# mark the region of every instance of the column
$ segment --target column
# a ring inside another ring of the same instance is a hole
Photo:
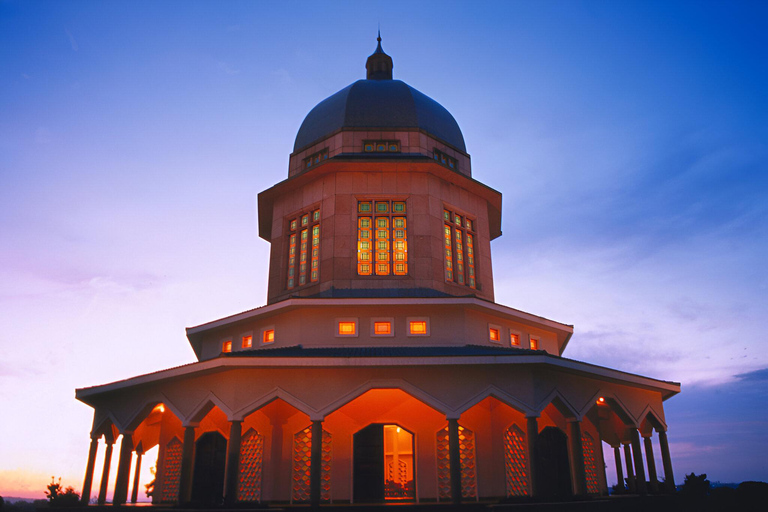
[[[635,475],[637,492],[641,495],[647,495],[645,473],[643,463],[643,458],[641,449],[639,433],[636,428],[632,428],[631,431],[632,448],[634,463]]]
[[[81,496],[81,504],[85,505],[89,504],[96,456],[98,449],[98,437],[94,438],[92,437],[90,445],[85,476]]]
[[[195,426],[186,426],[184,429],[184,435],[182,451],[182,460],[181,464],[178,505],[182,505],[191,502],[192,483],[195,445]]]
[[[622,466],[621,451],[619,446],[615,446],[614,448],[615,465],[616,469],[618,486],[619,489],[624,489],[624,478]]]
[[[459,431],[458,419],[448,419],[449,449],[450,470],[452,503],[456,505],[460,504],[462,499],[461,470]]]
[[[529,484],[529,496],[535,496],[538,494],[536,480],[537,476],[536,471],[536,444],[538,436],[538,428],[537,417],[527,417],[527,445]]]
[[[225,504],[230,505],[236,504],[238,500],[239,467],[241,442],[242,421],[232,421],[230,427],[229,439],[227,445],[227,453],[225,479]]]
[[[113,505],[121,505],[126,502],[129,482],[130,470],[133,448],[132,433],[125,432],[122,437],[120,453],[118,465],[118,471],[115,484],[115,490],[113,498]]]
[[[650,491],[653,493],[658,493],[658,482],[656,470],[651,437],[649,436],[643,439],[644,443],[646,459],[647,464],[648,468],[650,487]]]
[[[661,452],[665,476],[665,480],[666,492],[671,493],[676,492],[675,482],[673,472],[667,437],[666,431],[660,429],[658,432]]]
[[[636,484],[632,462],[632,456],[629,444],[624,444],[623,447],[624,449],[625,463],[627,475],[627,487],[628,491],[632,494],[636,493]]]
[[[108,438],[105,434],[106,449],[99,494],[98,500],[98,504],[102,505],[106,503],[106,498],[109,475],[114,441],[114,439]]]
[[[321,477],[322,455],[322,420],[312,420],[312,427],[311,455],[310,478],[310,502],[312,507],[319,507],[321,496]]]
[[[581,430],[581,422],[574,420],[569,422],[569,431],[571,454],[571,460],[573,460],[575,481],[574,480],[575,494],[583,495],[587,494],[586,474],[585,470]]]
[[[143,449],[142,444],[140,441],[136,449],[137,458],[134,473],[134,478],[132,491],[131,496],[131,503],[136,503],[138,499],[138,495],[140,476],[141,463],[143,454]]]

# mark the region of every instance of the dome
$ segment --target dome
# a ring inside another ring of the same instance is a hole
[[[352,129],[420,129],[461,151],[466,153],[464,139],[458,124],[450,113],[440,104],[402,81],[392,79],[392,59],[381,51],[380,39],[376,52],[367,60],[368,78],[357,81],[319,103],[307,115],[298,132],[294,146],[294,152],[320,140],[339,130]]]

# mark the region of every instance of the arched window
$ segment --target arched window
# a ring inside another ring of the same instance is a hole
[[[525,496],[529,495],[529,466],[527,458],[527,453],[525,437],[521,429],[516,425],[512,425],[506,431],[504,435],[504,441],[506,488],[507,496]]]
[[[240,464],[238,488],[238,501],[261,501],[261,495],[264,437],[251,427],[242,438],[240,449]]]

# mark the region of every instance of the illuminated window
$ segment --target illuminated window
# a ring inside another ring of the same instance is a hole
[[[434,160],[444,166],[454,170],[458,169],[458,165],[456,159],[434,148],[433,152],[433,156]]]
[[[475,226],[475,222],[446,209],[443,214],[445,223],[443,236],[444,246],[445,281],[476,288],[475,236],[472,232]]]
[[[304,159],[304,168],[307,169],[312,167],[328,159],[329,154],[328,153],[328,149],[324,149],[315,153]]]
[[[247,348],[251,348],[252,346],[252,336],[250,335],[243,335],[242,338],[242,348],[246,349]]]
[[[381,141],[365,140],[363,143],[363,152],[400,152],[400,141]]]
[[[265,329],[262,334],[262,343],[265,344],[270,344],[274,342],[275,338],[275,333],[274,329]]]
[[[407,322],[409,329],[408,336],[429,336],[430,332],[429,323],[429,318],[417,317],[419,318],[408,318]]]
[[[520,335],[517,333],[512,333],[511,331],[510,336],[510,342],[511,346],[520,346]]]
[[[501,330],[499,327],[495,326],[490,326],[489,329],[489,340],[492,342],[496,343],[500,343],[501,341]]]
[[[310,283],[319,282],[320,216],[320,209],[315,209],[309,212],[298,215],[288,221],[288,258],[286,288],[290,289]]]
[[[407,275],[408,267],[407,246],[406,203],[402,201],[358,201],[358,256],[357,260],[358,275]]]
[[[223,342],[222,347],[222,352],[226,353],[230,353],[232,350],[232,340],[228,340]]]
[[[391,334],[391,322],[374,322],[374,334],[379,335],[386,335]]]
[[[341,319],[336,319],[337,327],[336,336],[341,337],[357,337],[358,335],[357,323],[358,323],[356,318],[345,318]]]
[[[530,349],[533,350],[538,350],[539,348],[539,341],[537,338],[531,337],[530,340]]]

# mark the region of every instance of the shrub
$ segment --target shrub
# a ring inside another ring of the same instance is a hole
[[[70,507],[79,505],[80,497],[75,491],[73,487],[69,486],[65,489],[62,489],[60,477],[58,483],[53,476],[52,481],[47,487],[48,491],[45,492],[50,507]]]

